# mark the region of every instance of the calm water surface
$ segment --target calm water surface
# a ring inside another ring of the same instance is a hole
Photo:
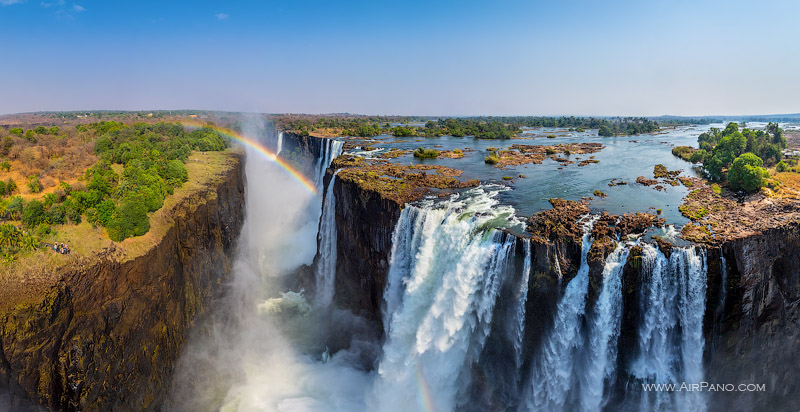
[[[722,123],[665,129],[657,133],[632,136],[598,137],[596,130],[577,132],[561,128],[525,129],[519,138],[507,140],[491,140],[446,136],[435,138],[395,138],[391,136],[378,136],[373,140],[382,151],[392,148],[411,149],[422,147],[443,150],[462,149],[465,155],[462,159],[417,159],[409,155],[390,160],[401,164],[420,163],[447,166],[463,170],[462,180],[478,179],[486,183],[501,183],[510,185],[512,189],[500,195],[501,202],[513,206],[519,216],[528,216],[550,207],[549,198],[560,198],[575,200],[592,196],[596,189],[608,194],[608,198],[594,198],[590,205],[597,211],[603,210],[613,214],[652,211],[660,208],[668,223],[680,226],[689,221],[678,212],[678,207],[688,191],[685,187],[665,185],[663,192],[635,183],[637,176],[653,177],[653,165],[663,164],[670,170],[682,170],[681,176],[698,176],[692,165],[672,155],[671,148],[681,145],[697,147],[697,136],[712,127],[723,127]],[[576,163],[564,166],[547,157],[542,164],[517,165],[501,169],[484,163],[489,147],[505,149],[514,144],[547,145],[585,142],[602,143],[605,147],[599,152],[589,155],[560,155]],[[600,162],[581,167],[577,164],[591,156]],[[624,180],[628,185],[607,186],[613,179]],[[503,182],[503,176],[513,176],[513,182]],[[557,138],[546,138],[553,134]],[[520,173],[527,177],[519,178]]]

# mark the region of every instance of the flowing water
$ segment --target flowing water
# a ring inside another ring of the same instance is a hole
[[[630,370],[631,374],[637,381],[645,383],[679,383],[695,384],[703,381],[702,355],[705,343],[702,332],[702,322],[705,309],[706,268],[704,252],[699,253],[693,248],[673,248],[669,259],[653,245],[645,244],[643,248],[643,279],[641,292],[643,320],[639,330],[639,339],[637,343],[637,356]],[[641,401],[640,407],[644,409],[673,410],[705,410],[705,400],[703,392],[683,392],[676,394],[665,392],[640,392]],[[633,388],[636,393],[639,388]]]
[[[332,176],[325,193],[325,199],[320,223],[318,259],[316,263],[315,281],[316,291],[316,298],[315,303],[322,306],[328,306],[331,302],[333,298],[336,266],[337,257],[336,253],[337,239],[337,232],[335,218],[335,196],[333,188],[335,183],[336,177],[339,171],[337,170]]]
[[[501,222],[507,222],[514,210],[499,205],[495,198],[497,191],[480,188],[467,192],[448,201],[425,207],[410,206],[403,210],[395,231],[396,235],[419,231],[419,235],[393,249],[392,267],[403,269],[390,271],[387,307],[391,312],[384,320],[388,324],[387,334],[371,400],[374,410],[393,411],[402,405],[423,410],[454,410],[457,404],[457,395],[465,389],[468,367],[479,355],[491,328],[493,309],[500,285],[506,276],[515,252],[516,238],[494,229]]]
[[[508,233],[521,227],[517,209],[509,201],[511,188],[490,183],[440,199],[430,198],[405,206],[394,229],[382,307],[383,338],[369,333],[369,322],[338,309],[334,303],[337,243],[334,185],[338,184],[335,172],[324,186],[328,166],[342,150],[342,141],[325,139],[312,168],[319,193],[315,195],[285,179],[284,172],[255,153],[248,153],[246,202],[247,214],[230,285],[220,309],[193,332],[179,360],[166,410],[185,411],[330,411],[583,410],[705,410],[705,397],[694,393],[644,392],[641,383],[700,382],[704,376],[702,366],[706,268],[705,253],[694,248],[673,248],[669,257],[649,243],[619,242],[605,260],[600,277],[593,281],[587,257],[592,244],[591,232],[597,214],[584,215],[580,266],[573,278],[562,278],[557,249],[551,254],[559,294],[545,320],[526,312],[540,303],[528,299],[537,278],[531,241]],[[621,331],[623,311],[623,270],[633,247],[641,247],[638,320],[634,331]],[[314,296],[297,287],[297,268],[313,263]],[[636,335],[631,361],[619,365],[621,332]],[[248,132],[280,148],[283,136],[261,127]],[[330,336],[349,337],[344,349],[327,347]]]

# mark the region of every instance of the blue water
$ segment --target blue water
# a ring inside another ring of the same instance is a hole
[[[379,136],[368,141],[380,148],[414,149],[420,147],[450,150],[457,148],[465,151],[462,159],[415,159],[411,154],[390,160],[400,164],[419,163],[448,166],[465,171],[460,180],[478,179],[486,183],[508,184],[514,189],[500,194],[501,203],[513,206],[521,216],[529,216],[550,207],[549,199],[555,197],[578,201],[583,197],[591,197],[596,189],[608,194],[608,198],[593,198],[591,208],[615,214],[661,210],[668,223],[680,226],[689,221],[678,212],[678,207],[688,191],[685,187],[664,185],[664,192],[635,183],[638,175],[653,179],[653,166],[663,164],[670,170],[682,170],[681,176],[698,176],[691,164],[672,155],[671,148],[681,145],[697,147],[697,136],[711,127],[723,127],[718,125],[685,126],[663,130],[656,133],[632,136],[598,137],[595,129],[578,132],[562,128],[545,128],[525,129],[519,138],[507,140],[491,140],[446,136],[435,138],[395,138],[391,136]],[[514,144],[547,145],[576,143],[595,142],[606,145],[601,151],[593,154],[563,156],[576,163],[564,166],[548,158],[543,163],[512,166],[502,169],[484,163],[488,147],[505,149]],[[600,162],[581,167],[577,164],[591,156]],[[612,179],[623,179],[629,185],[607,186]],[[514,177],[512,182],[503,182],[502,176]],[[546,138],[554,134],[557,138]],[[520,173],[527,177],[519,178]]]

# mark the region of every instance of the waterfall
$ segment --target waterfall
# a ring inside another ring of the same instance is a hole
[[[555,267],[559,282],[562,280],[563,276],[560,265],[560,263],[558,255],[558,248],[555,242],[553,246],[554,250],[554,255]]]
[[[524,246],[524,251],[523,270],[520,282],[514,298],[516,305],[512,329],[515,334],[513,338],[515,366],[518,372],[522,364],[522,349],[525,325],[525,315],[531,267],[532,260],[530,239],[523,242]]]
[[[318,241],[319,243],[319,258],[316,264],[315,272],[316,278],[316,303],[321,306],[328,306],[331,302],[333,297],[334,291],[337,256],[337,233],[335,217],[335,202],[334,185],[339,169],[333,175],[328,185],[322,209]]]
[[[629,372],[639,381],[645,383],[684,384],[698,384],[703,380],[702,357],[705,342],[702,333],[702,324],[705,311],[706,265],[704,252],[698,254],[695,248],[673,248],[669,259],[653,245],[646,244],[642,248],[643,252],[642,261],[641,307],[643,319],[638,331],[637,356]],[[705,410],[705,397],[702,392],[642,392],[640,408],[654,410]]]
[[[280,154],[282,150],[283,140],[284,132],[279,132],[278,134],[277,141],[276,156]]]
[[[588,411],[600,410],[605,405],[604,390],[616,370],[617,342],[621,325],[622,311],[622,272],[630,250],[628,245],[618,243],[615,250],[606,258],[602,275],[603,279],[602,288],[594,308],[594,313],[589,328],[589,341],[586,365],[582,374],[580,401],[581,410]]]
[[[339,155],[341,154],[344,142],[339,140],[328,138],[330,139],[322,139],[319,156],[317,160],[317,163],[314,182],[317,188],[321,191],[323,184],[326,171],[330,166],[331,162]]]
[[[583,342],[580,331],[582,318],[584,317],[586,298],[589,282],[589,269],[587,258],[591,245],[590,235],[597,216],[584,220],[580,266],[577,274],[568,284],[565,292],[557,305],[553,329],[543,343],[540,358],[534,363],[526,401],[528,410],[560,410],[565,408],[566,399],[576,377],[574,369],[575,356]]]
[[[387,333],[373,391],[371,410],[456,410],[461,393],[468,384],[470,365],[477,360],[490,331],[494,306],[501,284],[513,266],[516,238],[494,228],[507,224],[513,213],[513,208],[499,205],[494,198],[500,189],[476,188],[441,202],[406,206],[394,230],[391,263],[384,299],[384,323],[388,324]]]

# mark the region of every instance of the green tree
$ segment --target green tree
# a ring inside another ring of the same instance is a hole
[[[789,166],[782,160],[776,165],[776,171],[779,172],[785,172],[789,170]]]
[[[24,132],[25,131],[21,128],[13,128],[9,130],[9,133],[15,135],[19,137],[22,137]]]
[[[763,162],[761,158],[751,153],[745,153],[735,159],[732,164],[728,173],[728,180],[731,187],[737,190],[743,190],[747,192],[752,192],[758,190],[763,186],[765,177],[768,176],[768,171],[763,167]]]
[[[21,218],[25,205],[24,200],[19,196],[15,196],[6,208],[5,213],[7,217],[12,220],[16,220]]]
[[[163,177],[166,182],[171,185],[177,187],[188,180],[188,171],[185,165],[179,160],[175,159],[171,160],[166,164]]]
[[[609,137],[613,136],[613,133],[609,127],[605,125],[602,125],[598,130],[598,135],[602,137]]]
[[[130,237],[144,235],[149,229],[149,219],[147,215],[147,209],[139,197],[133,197],[129,198],[125,198],[120,202],[120,206],[116,211],[106,228],[110,238],[114,241],[119,242]]]
[[[703,163],[706,159],[708,155],[708,154],[703,148],[692,153],[689,160],[693,163]]]
[[[21,232],[12,224],[7,223],[0,225],[0,248],[10,248],[16,245],[19,241],[21,237]]]
[[[45,217],[43,204],[37,200],[30,200],[24,208],[22,216],[22,223],[27,227],[31,228],[36,227],[40,223],[44,221]]]
[[[64,208],[62,204],[53,204],[46,212],[44,220],[50,224],[62,224],[66,223],[66,216]]]

